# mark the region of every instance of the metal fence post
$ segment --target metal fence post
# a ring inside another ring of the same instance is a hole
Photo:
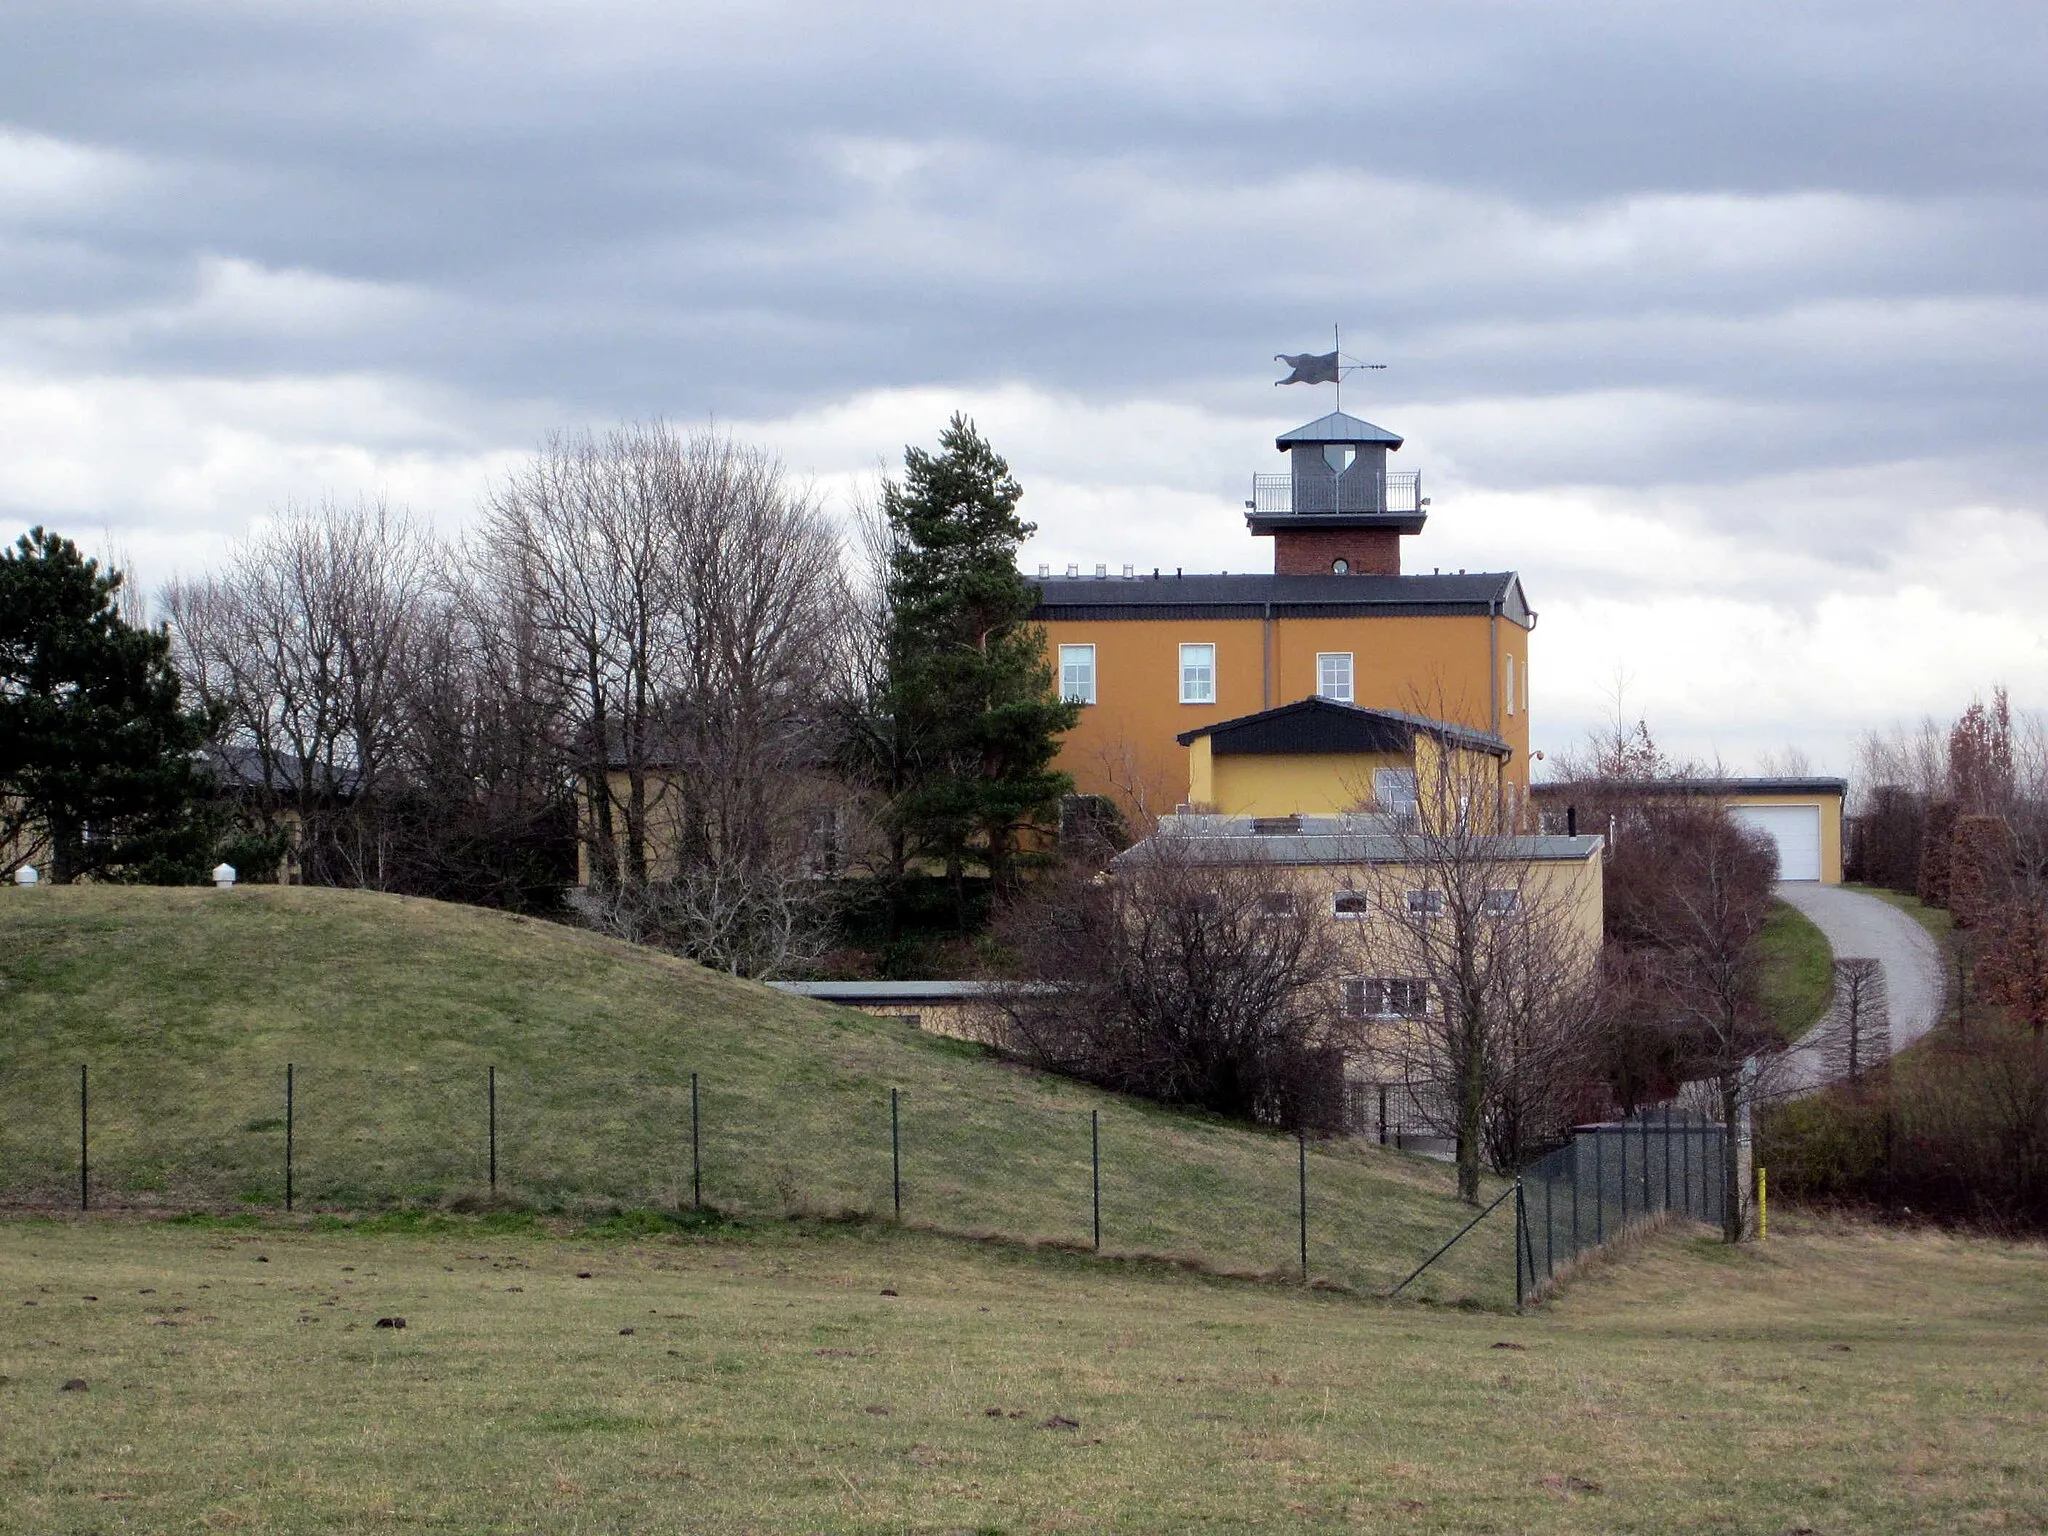
[[[497,1186],[497,1121],[495,1083],[495,1065],[487,1067],[488,1137],[488,1181],[490,1190],[495,1193]]]
[[[1651,1203],[1650,1144],[1649,1115],[1647,1111],[1641,1111],[1640,1116],[1642,1151],[1642,1192],[1641,1207],[1645,1217],[1649,1214]]]
[[[1604,1243],[1604,1130],[1596,1127],[1593,1134],[1595,1154],[1595,1192],[1596,1196],[1595,1227],[1595,1246]]]
[[[699,1087],[699,1074],[693,1071],[691,1075],[691,1132],[693,1209],[701,1209],[701,1153]]]
[[[1522,1281],[1522,1240],[1528,1231],[1528,1212],[1522,1208],[1522,1180],[1516,1180],[1516,1311],[1522,1311],[1522,1301],[1528,1292]]]
[[[293,1178],[294,1126],[295,1105],[294,1074],[294,1065],[288,1062],[286,1075],[285,1153],[285,1183],[284,1188],[285,1208],[288,1213],[293,1209],[294,1193]]]
[[[1302,1283],[1306,1286],[1309,1276],[1307,1230],[1306,1138],[1305,1129],[1298,1131],[1298,1213],[1300,1264]]]
[[[1618,1128],[1619,1158],[1620,1228],[1625,1229],[1628,1222],[1628,1209],[1629,1175],[1627,1167],[1627,1152],[1628,1148],[1627,1127],[1625,1120]]]
[[[1580,1212],[1579,1149],[1582,1138],[1575,1137],[1571,1145],[1572,1208],[1571,1217],[1571,1244],[1568,1259],[1575,1259],[1580,1249]]]
[[[1388,1141],[1388,1085],[1381,1083],[1378,1087],[1378,1141],[1380,1145],[1386,1145]]]
[[[89,1096],[87,1064],[81,1063],[79,1078],[79,1151],[80,1211],[89,1210]]]
[[[1687,1123],[1681,1130],[1681,1148],[1683,1163],[1681,1184],[1683,1196],[1685,1214],[1692,1216],[1695,1212],[1692,1189],[1691,1167],[1692,1127]]]
[[[1554,1191],[1554,1177],[1546,1176],[1544,1180],[1545,1194],[1546,1242],[1546,1279],[1554,1278],[1554,1217],[1553,1213]]]
[[[1100,1143],[1099,1134],[1099,1110],[1091,1110],[1091,1147],[1093,1246],[1095,1252],[1099,1253],[1101,1249]]]
[[[1668,1102],[1664,1105],[1663,1142],[1663,1163],[1664,1189],[1663,1208],[1667,1213],[1671,1208],[1671,1108]]]
[[[899,1111],[898,1107],[899,1091],[892,1087],[890,1105],[891,1111],[892,1155],[892,1184],[895,1218],[899,1223],[901,1218],[902,1195]]]

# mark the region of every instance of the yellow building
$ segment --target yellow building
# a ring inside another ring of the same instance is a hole
[[[1534,786],[1533,795],[1545,827],[1558,831],[1584,822],[1597,806],[1642,795],[1706,797],[1727,806],[1736,820],[1768,836],[1778,852],[1780,880],[1837,884],[1843,880],[1845,779],[1824,777],[1715,777],[1636,782],[1583,783],[1551,782]],[[1603,825],[1587,830],[1606,831]]]
[[[1312,696],[1439,719],[1494,737],[1504,745],[1503,780],[1527,792],[1529,637],[1537,621],[1513,572],[1403,574],[1402,543],[1422,530],[1429,510],[1417,475],[1384,468],[1400,438],[1351,416],[1334,413],[1277,439],[1291,466],[1285,474],[1257,476],[1245,518],[1251,535],[1273,540],[1272,574],[1185,574],[1180,569],[1054,576],[1041,568],[1035,619],[1043,624],[1063,695],[1085,706],[1055,765],[1072,775],[1080,792],[1113,796],[1142,819],[1178,805],[1186,779],[1178,738],[1198,729]]]
[[[1477,806],[1486,826],[1504,828],[1516,825],[1515,785],[1506,772],[1512,749],[1498,736],[1402,711],[1374,709],[1311,698],[1182,733],[1176,740],[1187,749],[1188,805],[1230,816],[1276,817],[1300,813],[1318,815],[1374,810],[1404,818],[1419,807],[1440,822],[1447,819],[1447,800],[1460,797],[1468,814]]]

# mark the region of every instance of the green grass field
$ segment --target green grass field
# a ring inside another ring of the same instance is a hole
[[[700,1074],[704,1201],[733,1213],[887,1217],[893,1214],[890,1089],[900,1090],[905,1222],[1049,1244],[1091,1240],[1090,1111],[1101,1112],[1104,1249],[1167,1255],[1231,1273],[1293,1275],[1297,1262],[1296,1145],[1290,1140],[1199,1115],[1171,1113],[1008,1066],[956,1041],[781,994],[579,931],[478,909],[362,893],[265,887],[220,891],[69,887],[0,893],[0,1199],[58,1210],[78,1201],[79,1062],[89,1063],[91,1193],[96,1203],[168,1210],[276,1207],[284,1197],[285,1065],[294,1066],[293,1170],[299,1208],[489,1207],[486,1070],[497,1069],[499,1202],[553,1210],[675,1209],[691,1203],[690,1076]],[[1364,1291],[1385,1290],[1465,1220],[1442,1165],[1348,1141],[1309,1148],[1310,1264],[1316,1278]],[[1513,1302],[1510,1224],[1490,1222],[1417,1286],[1427,1296]]]
[[[2048,1254],[2042,1248],[1780,1219],[1768,1246],[1729,1250],[1702,1236],[1671,1232],[1601,1262],[1558,1300],[1523,1318],[1384,1303],[871,1228],[768,1223],[729,1236],[550,1236],[457,1217],[440,1234],[178,1225],[124,1218],[0,1219],[0,1529],[27,1531],[898,1532],[1215,1531],[1880,1533],[2039,1530],[2048,1525]]]
[[[1761,937],[1762,983],[1766,1012],[1783,1039],[1797,1041],[1818,1023],[1833,995],[1833,954],[1821,929],[1790,905],[1779,900],[1774,903]]]

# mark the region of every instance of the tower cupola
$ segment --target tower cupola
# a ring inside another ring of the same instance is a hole
[[[1276,574],[1400,574],[1400,538],[1421,531],[1429,503],[1421,496],[1419,472],[1389,470],[1388,455],[1402,446],[1402,437],[1339,410],[1279,436],[1275,446],[1289,458],[1287,473],[1255,475],[1253,499],[1247,503],[1247,523],[1253,535],[1274,537]]]

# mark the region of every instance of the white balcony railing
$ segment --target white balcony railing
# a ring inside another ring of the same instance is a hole
[[[1331,479],[1304,482],[1298,489],[1294,477],[1286,473],[1254,475],[1254,494],[1246,509],[1257,515],[1298,515],[1336,513],[1413,513],[1423,510],[1419,471],[1367,471],[1362,466],[1356,471]]]

